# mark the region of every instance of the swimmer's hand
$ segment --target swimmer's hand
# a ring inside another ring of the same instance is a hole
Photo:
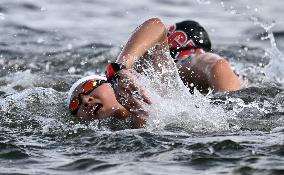
[[[141,128],[146,123],[145,119],[148,115],[147,111],[143,108],[143,104],[151,104],[151,101],[149,97],[143,89],[137,82],[137,76],[135,75],[136,71],[129,69],[123,69],[118,72],[119,78],[118,86],[115,90],[115,94],[118,101],[130,112],[130,116],[132,117],[134,127],[137,128]]]

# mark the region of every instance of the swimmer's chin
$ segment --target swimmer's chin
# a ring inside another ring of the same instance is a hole
[[[82,117],[78,116],[79,119],[83,121],[90,121],[104,119],[114,117],[112,118],[123,119],[127,119],[125,118],[129,117],[129,112],[123,107],[112,107],[109,111],[107,115],[104,111],[103,113],[102,107],[99,107],[95,106],[89,113],[89,115],[83,116]]]
[[[119,119],[125,119],[129,116],[129,112],[124,108],[114,107],[111,109],[111,113],[110,111],[109,115],[97,115],[96,117],[92,118],[92,120],[96,120],[109,118],[113,117]],[[100,112],[101,111],[97,111],[98,113],[99,114]]]
[[[129,112],[124,108],[120,109],[122,108],[113,108],[112,115],[112,117],[119,119],[127,119],[125,118],[129,117]]]

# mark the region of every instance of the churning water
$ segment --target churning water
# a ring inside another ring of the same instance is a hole
[[[283,55],[284,43],[283,2],[259,0],[254,2],[247,0],[231,1],[209,0],[151,0],[135,1],[127,0],[115,1],[83,0],[79,1],[63,0],[1,0],[0,5],[0,174],[203,174],[284,174],[284,72],[284,59]],[[65,105],[67,91],[74,81],[83,76],[93,74],[103,74],[107,63],[114,60],[123,45],[133,30],[146,19],[157,15],[168,25],[181,20],[192,19],[199,21],[208,31],[212,39],[214,51],[228,59],[243,82],[241,91],[202,95],[197,92],[193,95],[189,94],[176,75],[176,70],[166,68],[173,65],[164,65],[163,71],[158,74],[151,74],[151,69],[138,80],[146,87],[154,102],[152,106],[147,106],[150,114],[146,129],[128,129],[127,123],[120,121],[105,121],[80,124],[70,116]],[[172,82],[165,86],[160,86],[162,82]],[[117,122],[112,126],[108,126],[109,122]]]

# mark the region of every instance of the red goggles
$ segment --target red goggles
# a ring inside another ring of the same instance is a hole
[[[75,97],[72,99],[69,105],[69,109],[72,114],[75,114],[78,110],[81,103],[81,98],[79,97],[83,94],[86,95],[90,94],[93,90],[102,84],[106,82],[107,81],[101,80],[92,80],[85,82],[82,86],[81,92]]]

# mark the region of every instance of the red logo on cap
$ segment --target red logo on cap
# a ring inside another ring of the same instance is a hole
[[[169,27],[168,34],[168,40],[169,48],[175,50],[173,49],[178,49],[181,47],[186,47],[195,46],[194,42],[192,40],[188,40],[187,36],[185,32],[181,30],[176,30],[176,25],[173,25]],[[196,49],[186,50],[181,51],[176,54],[174,59],[181,59],[191,55],[196,52],[200,53],[199,48]]]

